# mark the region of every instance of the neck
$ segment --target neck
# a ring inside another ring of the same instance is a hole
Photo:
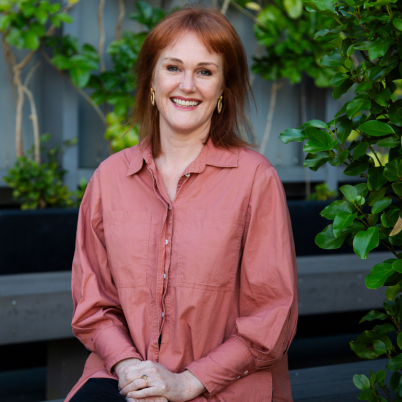
[[[209,131],[210,125],[206,126],[202,130],[198,130],[189,134],[179,133],[161,128],[160,132],[162,153],[156,160],[157,164],[171,167],[187,165],[197,158],[203,147],[203,141]]]

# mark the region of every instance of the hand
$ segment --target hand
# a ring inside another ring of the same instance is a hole
[[[145,361],[125,368],[124,382],[119,380],[120,393],[127,398],[134,400],[143,400],[149,397],[165,397],[168,401],[175,402],[179,402],[191,400],[206,390],[202,383],[189,371],[187,370],[179,374],[172,373],[166,368],[163,365],[149,361]],[[148,387],[146,387],[146,381],[140,377],[147,374]]]
[[[170,402],[164,397],[150,397],[139,399],[134,399],[127,397],[126,396],[126,401],[129,402]]]
[[[126,375],[128,371],[126,369],[130,367],[132,367],[142,362],[141,360],[134,358],[128,358],[130,359],[125,359],[119,362],[113,366],[112,371],[114,371],[118,377],[119,379],[119,392],[123,387],[120,385],[123,384],[125,386],[131,382],[127,380]]]

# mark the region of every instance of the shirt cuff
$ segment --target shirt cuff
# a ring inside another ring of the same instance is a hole
[[[190,371],[198,378],[208,391],[207,397],[211,397],[222,390],[231,383],[241,377],[252,373],[256,371],[255,359],[247,346],[240,340],[238,336],[233,336],[224,343],[204,357],[187,365],[186,368]]]
[[[95,351],[102,359],[105,365],[107,372],[111,375],[116,375],[111,370],[113,366],[122,360],[130,358],[136,358],[143,361],[143,359],[134,346],[132,341],[126,329],[120,326],[112,325],[101,330],[94,339]]]

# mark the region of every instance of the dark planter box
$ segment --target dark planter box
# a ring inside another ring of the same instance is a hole
[[[71,270],[74,249],[78,215],[78,209],[50,209],[46,210],[25,211],[17,210],[0,210],[0,275]]]
[[[327,206],[331,204],[334,200],[329,200],[327,201],[288,201],[288,206],[291,219],[296,251],[296,256],[319,255],[345,253],[353,253],[353,248],[345,242],[339,249],[327,250],[319,248],[315,243],[315,236],[319,233],[327,226],[334,222],[321,217],[320,212]],[[381,245],[374,250],[377,251],[387,251],[387,249]]]
[[[78,209],[51,209],[47,210],[26,211],[16,210],[0,210],[0,275],[24,273],[60,271],[70,270],[74,253],[76,230],[78,214]],[[320,212],[332,201],[288,201],[289,212],[291,217],[297,256],[316,255],[353,252],[352,247],[346,244],[336,250],[322,250],[315,244],[314,237],[332,222],[321,217]]]

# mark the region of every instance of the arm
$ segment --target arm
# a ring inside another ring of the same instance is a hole
[[[248,375],[258,370],[271,367],[286,353],[295,334],[297,318],[297,278],[295,253],[290,220],[283,187],[273,167],[260,166],[256,172],[247,213],[247,220],[243,242],[243,252],[240,273],[240,315],[236,321],[236,325],[231,337],[227,341],[204,357],[186,366],[202,383],[206,388],[209,396],[213,396],[241,376]]]
[[[108,263],[104,237],[102,215],[102,204],[100,192],[99,169],[97,169],[89,182],[80,207],[77,229],[76,245],[72,269],[72,293],[74,304],[74,311],[72,325],[74,335],[84,344],[87,349],[101,357],[109,374],[112,374],[112,367],[117,363],[125,359],[134,358],[142,360],[141,356],[136,350],[130,337],[123,312],[121,308],[117,291],[112,278]]]

